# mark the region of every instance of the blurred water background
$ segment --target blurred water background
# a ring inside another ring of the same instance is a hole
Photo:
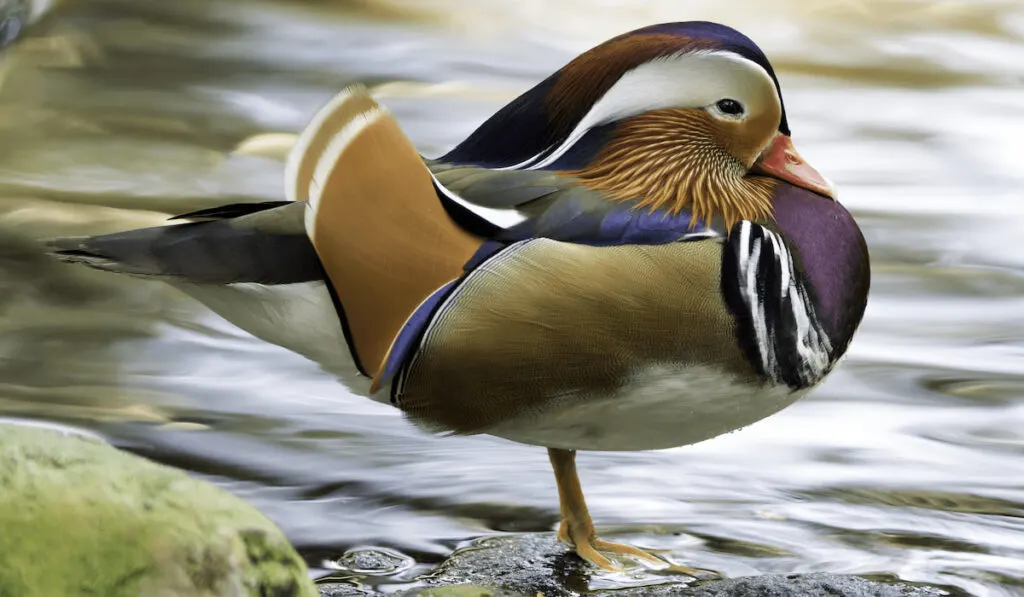
[[[750,428],[697,446],[654,453],[583,454],[579,465],[592,512],[605,536],[669,551],[673,559],[733,576],[769,572],[823,571],[897,575],[907,580],[956,585],[978,596],[1024,595],[1024,167],[1024,3],[1015,1],[805,0],[660,1],[538,0],[70,0],[54,5],[0,61],[0,416],[60,422],[86,428],[146,456],[187,469],[255,503],[281,525],[319,573],[348,548],[374,546],[394,549],[416,561],[412,568],[372,582],[402,582],[470,539],[497,533],[551,530],[558,517],[554,483],[544,451],[487,437],[437,438],[421,434],[390,408],[348,395],[312,362],[249,337],[167,286],[58,265],[40,257],[31,240],[56,235],[97,233],[160,223],[173,213],[231,202],[281,199],[283,166],[272,149],[233,151],[253,135],[295,132],[339,87],[358,81],[372,85],[426,155],[437,155],[457,142],[494,110],[586,48],[622,31],[658,21],[712,19],[738,27],[761,44],[779,72],[797,145],[804,157],[841,186],[841,199],[860,220],[872,252],[874,280],[866,321],[839,371],[812,397]]]

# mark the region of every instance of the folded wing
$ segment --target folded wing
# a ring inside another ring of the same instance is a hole
[[[362,370],[374,376],[386,362],[392,342],[415,309],[438,289],[461,276],[464,267],[484,241],[461,227],[451,218],[438,197],[429,170],[393,117],[361,88],[351,88],[330,102],[312,121],[289,158],[287,187],[296,199],[306,200],[305,227],[347,319],[349,334]]]

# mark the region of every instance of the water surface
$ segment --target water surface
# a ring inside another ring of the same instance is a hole
[[[589,46],[626,29],[658,21],[710,18],[736,26],[760,42],[779,71],[798,149],[841,187],[841,199],[861,222],[872,252],[874,279],[866,320],[840,370],[813,396],[753,427],[693,447],[651,453],[583,454],[579,465],[592,512],[604,535],[668,551],[673,559],[728,575],[818,571],[897,575],[907,580],[955,585],[981,596],[1024,594],[1024,205],[1024,135],[1024,8],[1015,1],[930,2],[903,0],[677,2],[473,1],[69,0],[42,20],[0,64],[0,415],[74,424],[158,460],[183,467],[250,500],[277,521],[317,568],[353,546],[386,546],[413,558],[419,565],[385,583],[410,577],[469,539],[496,533],[551,530],[558,517],[554,483],[544,451],[487,437],[437,438],[419,432],[388,407],[350,396],[310,361],[252,338],[167,286],[57,265],[39,257],[30,239],[160,224],[169,214],[230,202],[281,198],[281,161],[232,151],[252,135],[297,131],[324,100],[355,80],[375,86],[424,154],[435,155],[452,146],[498,107]]]

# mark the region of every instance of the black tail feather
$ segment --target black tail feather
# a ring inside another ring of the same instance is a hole
[[[225,205],[189,212],[171,217],[170,220],[187,220],[214,219],[229,219],[283,206],[292,203],[288,201],[266,201],[268,202],[246,203],[241,203]]]
[[[322,268],[312,245],[305,233],[291,234],[267,232],[255,228],[233,225],[232,220],[214,220],[161,227],[140,229],[100,236],[52,239],[46,243],[51,254],[62,261],[80,263],[98,269],[137,276],[171,278],[197,283],[224,284],[247,282],[266,284],[284,284],[322,279]]]

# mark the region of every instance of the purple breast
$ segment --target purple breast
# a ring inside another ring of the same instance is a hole
[[[775,212],[778,228],[788,239],[813,290],[819,318],[831,337],[834,345],[843,352],[861,320],[866,307],[870,276],[869,256],[864,237],[852,216],[841,204],[784,182],[775,191]]]

